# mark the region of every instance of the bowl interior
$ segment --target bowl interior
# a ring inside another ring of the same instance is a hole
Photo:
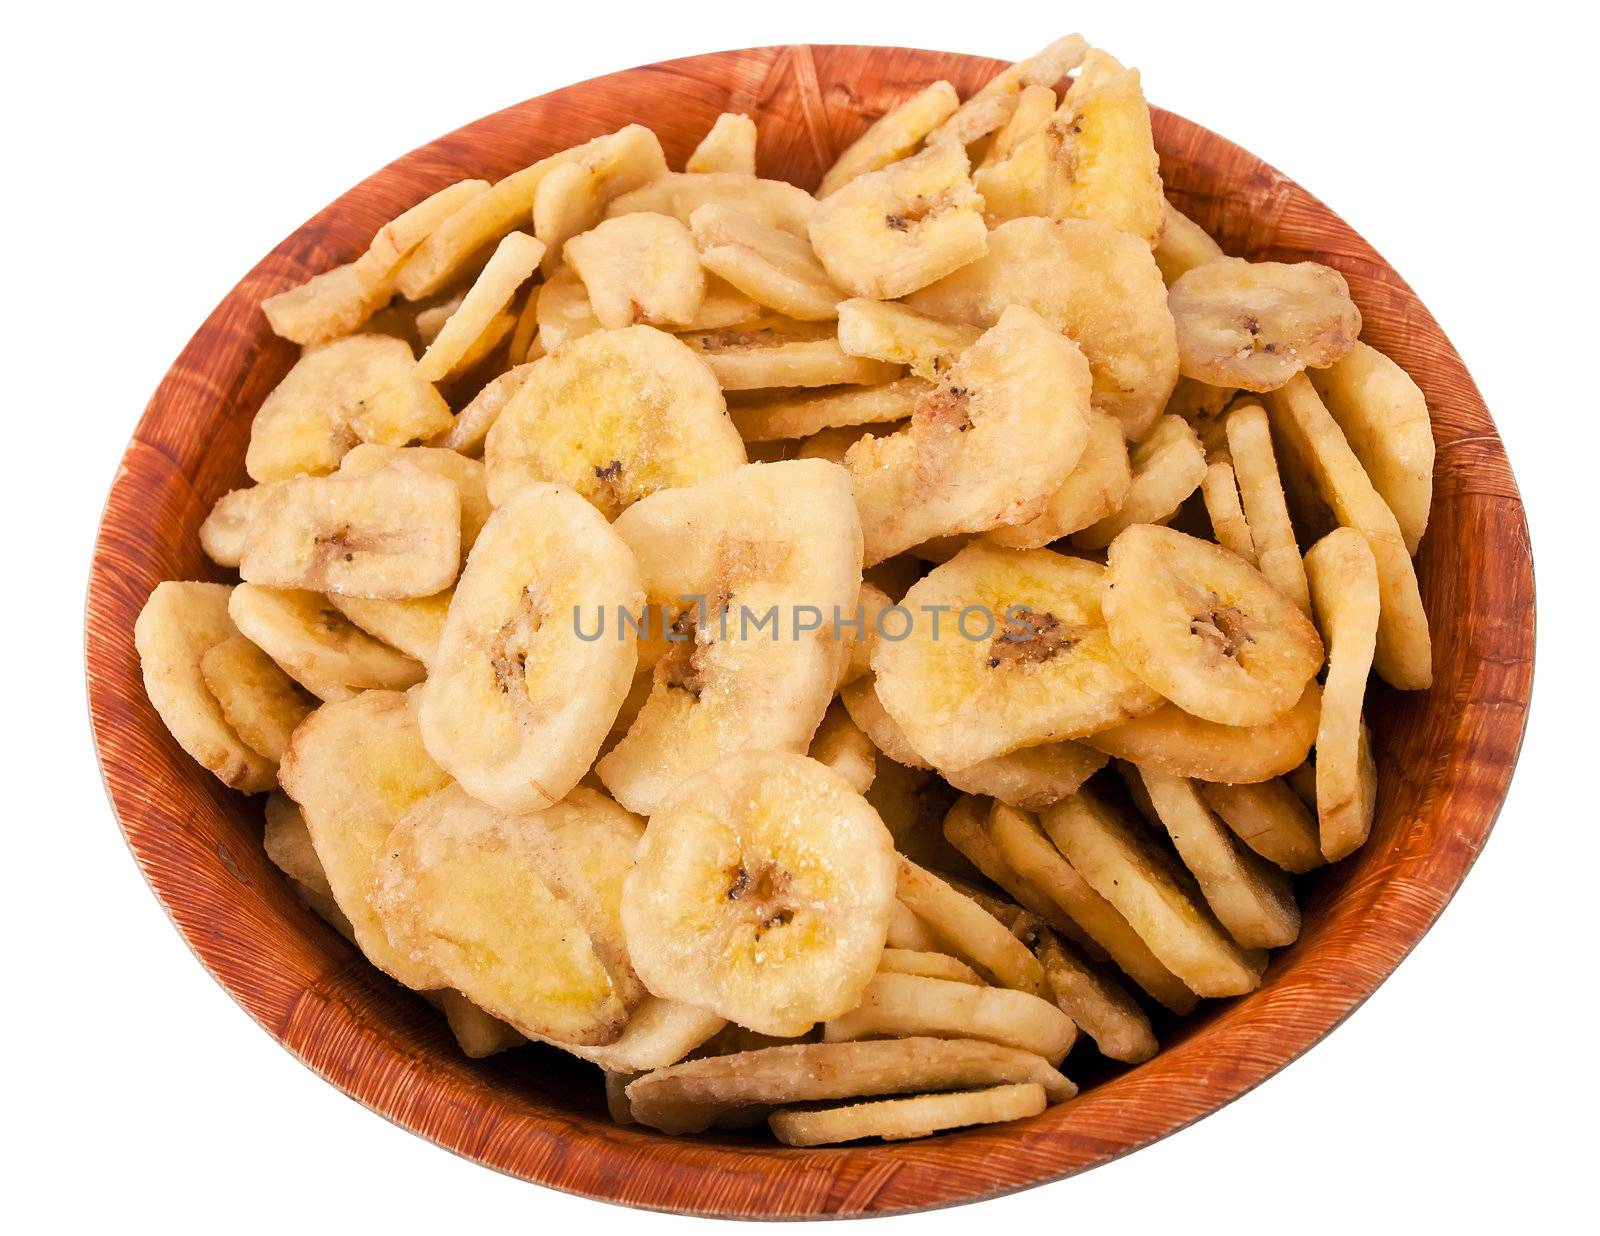
[[[126,838],[148,880],[200,960],[263,1027],[327,1079],[398,1123],[497,1169],[564,1189],[632,1204],[717,1215],[800,1216],[906,1210],[984,1197],[1088,1168],[1173,1131],[1245,1092],[1316,1042],[1383,981],[1434,920],[1481,848],[1503,797],[1521,739],[1533,668],[1533,578],[1523,510],[1499,439],[1469,375],[1428,311],[1384,260],[1314,197],[1245,151],[1177,116],[1155,111],[1155,132],[1169,198],[1207,227],[1230,254],[1287,261],[1313,258],[1342,270],[1364,315],[1363,337],[1402,364],[1427,393],[1438,449],[1432,521],[1417,566],[1434,633],[1436,686],[1424,694],[1376,689],[1370,708],[1381,784],[1373,838],[1356,856],[1301,882],[1306,924],[1298,942],[1276,954],[1262,988],[1245,999],[1213,1003],[1165,1032],[1163,1053],[1138,1069],[1108,1069],[1076,1053],[1067,1071],[1089,1085],[1079,1098],[1026,1122],[910,1143],[810,1151],[782,1149],[752,1134],[673,1139],[608,1121],[594,1070],[540,1046],[477,1063],[462,1058],[433,1009],[385,979],[296,901],[261,849],[261,804],[228,791],[179,751],[145,699],[132,642],[133,618],[160,579],[225,579],[199,550],[196,529],[218,495],[246,481],[242,463],[251,415],[294,360],[296,349],[271,334],[257,309],[260,299],[359,253],[377,226],[430,192],[464,175],[499,177],[566,146],[637,120],[654,128],[677,166],[722,110],[746,111],[758,120],[760,173],[813,187],[833,158],[875,118],[925,83],[945,77],[965,96],[1002,66],[984,58],[898,48],[787,46],[712,54],[620,72],[522,103],[431,143],[362,182],[279,245],[216,308],[167,375],[141,419],[109,497],[93,565],[86,621],[91,716],[105,778]]]

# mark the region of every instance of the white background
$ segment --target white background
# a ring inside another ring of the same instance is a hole
[[[93,762],[83,700],[81,607],[94,528],[118,457],[150,392],[195,327],[257,257],[358,179],[441,132],[546,89],[637,63],[706,50],[782,41],[902,43],[1016,57],[1075,27],[1143,70],[1148,97],[1235,139],[1323,197],[1398,266],[1438,317],[1475,374],[1505,439],[1527,503],[1539,573],[1539,691],[1517,780],[1483,859],[1441,921],[1390,982],[1323,1045],[1255,1092],[1182,1134],[1089,1175],[969,1209],[880,1221],[882,1231],[927,1233],[1046,1224],[1053,1230],[1320,1231],[1427,1224],[1473,1231],[1513,1221],[1567,1227],[1588,1214],[1594,1085],[1591,868],[1596,857],[1592,723],[1594,583],[1595,395],[1593,83],[1577,6],[1401,6],[1142,4],[962,4],[518,4],[346,5],[322,4],[30,7],[7,16],[3,291],[8,461],[5,484],[6,801],[4,879],[7,1081],[0,1105],[10,1135],[5,1209],[17,1232],[152,1215],[173,1231],[552,1229],[564,1223],[680,1233],[698,1221],[625,1212],[515,1182],[458,1159],[364,1111],[278,1049],[197,966],[148,892],[115,830]]]

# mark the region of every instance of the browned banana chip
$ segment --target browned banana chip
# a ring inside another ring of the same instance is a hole
[[[1323,663],[1323,647],[1314,625],[1254,568],[1229,550],[1167,528],[1142,523],[1124,531],[1109,548],[1104,612],[1112,643],[1123,662],[1150,687],[1193,715],[1225,725],[1250,726],[1268,723],[1291,708]]]
[[[1201,493],[1216,541],[1253,566],[1258,564],[1250,527],[1242,506],[1234,468],[1231,462],[1219,459],[1208,466],[1201,483]]]
[[[763,307],[795,319],[805,321],[829,321],[837,316],[836,306],[845,296],[830,280],[807,240],[727,205],[711,203],[697,209],[691,218],[693,237],[703,267]]]
[[[848,356],[840,347],[831,324],[801,323],[782,318],[766,318],[743,326],[686,333],[678,337],[708,366],[724,390],[752,390],[780,387],[817,387],[843,384],[868,385],[890,382],[902,376],[903,368],[875,360]]]
[[[1267,960],[1265,952],[1243,949],[1234,943],[1209,910],[1192,878],[1174,858],[1151,843],[1138,826],[1118,817],[1105,804],[1085,791],[1046,810],[1043,822],[1052,840],[1087,882],[1120,911],[1161,962],[1200,996],[1240,995],[1256,989]]]
[[[1432,650],[1428,623],[1414,569],[1395,516],[1371,482],[1345,436],[1303,374],[1267,399],[1274,442],[1287,477],[1304,476],[1340,523],[1363,534],[1376,562],[1381,602],[1374,665],[1379,675],[1398,690],[1426,689],[1432,682]]]
[[[1306,561],[1316,613],[1329,645],[1329,663],[1317,740],[1316,794],[1321,850],[1330,862],[1348,855],[1364,842],[1372,824],[1375,786],[1371,753],[1367,750],[1361,711],[1379,622],[1379,582],[1376,564],[1365,540],[1354,530],[1341,527],[1308,550]]]
[[[316,700],[309,696],[265,653],[242,635],[234,635],[207,649],[200,659],[200,670],[205,683],[218,704],[227,723],[245,743],[275,764],[281,759],[294,729],[316,705]]]
[[[1159,524],[1171,518],[1204,479],[1207,466],[1204,449],[1188,423],[1173,415],[1163,415],[1143,440],[1133,447],[1129,456],[1130,482],[1116,510],[1072,535],[1073,545],[1090,549],[1106,548],[1124,530],[1136,524]]]
[[[669,215],[639,212],[608,219],[567,243],[564,252],[567,263],[583,281],[592,310],[603,328],[614,330],[641,324],[677,329],[692,324],[705,298],[706,278],[689,228]]]
[[[250,794],[269,790],[275,782],[273,762],[250,745],[229,725],[222,707],[205,682],[201,664],[207,652],[240,634],[229,616],[230,589],[226,585],[192,582],[163,582],[154,589],[134,625],[134,643],[139,656],[146,695],[181,748],[225,784]]]
[[[1136,69],[1130,71],[1105,52],[1091,49],[1059,108],[1042,128],[1018,141],[1007,156],[976,172],[974,179],[991,224],[1026,216],[1099,219],[1154,244],[1165,223],[1164,201],[1148,108]]]
[[[859,426],[882,426],[882,433],[891,432],[890,426],[911,417],[916,401],[932,389],[931,384],[918,378],[904,378],[879,385],[849,386],[816,391],[779,389],[747,395],[731,393],[728,402],[729,416],[747,444],[779,440],[809,438],[831,428],[853,428]]]
[[[852,295],[890,301],[922,288],[982,256],[989,240],[981,212],[982,202],[969,179],[967,155],[957,142],[938,142],[918,154],[855,178],[819,204],[809,227],[810,242],[834,284]]]
[[[420,663],[381,643],[345,619],[341,613],[317,593],[293,589],[278,589],[245,583],[233,589],[227,608],[239,631],[265,651],[289,675],[319,698],[331,701],[346,700],[360,692],[373,689],[402,690],[422,680],[425,670]]]
[[[1103,1056],[1128,1063],[1139,1063],[1156,1055],[1159,1046],[1147,1016],[1128,992],[1115,980],[1077,956],[1052,933],[1043,934],[1038,952],[1052,997],[1077,1026],[1092,1039]]]
[[[672,1134],[704,1131],[721,1115],[746,1107],[1033,1082],[1042,1086],[1051,1101],[1062,1101],[1076,1093],[1076,1087],[1045,1061],[1031,1053],[984,1042],[917,1037],[893,1040],[785,1045],[726,1056],[707,1057],[647,1073],[630,1084],[627,1091],[636,1121]]]
[[[1024,944],[975,901],[938,876],[902,857],[900,863],[898,898],[958,955],[1000,986],[1037,995],[1042,989],[1043,977],[1039,964]]]
[[[1163,202],[1164,222],[1159,241],[1155,245],[1154,254],[1164,279],[1169,286],[1182,275],[1195,268],[1225,256],[1223,250],[1204,228],[1167,202]]]
[[[948,1129],[1013,1121],[1036,1115],[1043,1111],[1049,1102],[1044,1088],[1034,1082],[981,1089],[874,1101],[835,1108],[775,1111],[768,1119],[775,1138],[787,1145],[799,1147],[830,1145],[876,1137],[888,1141],[918,1138]]]
[[[1291,944],[1300,932],[1300,915],[1287,874],[1250,851],[1212,814],[1194,781],[1141,770],[1142,779],[1156,813],[1188,870],[1195,878],[1211,910],[1239,944],[1246,948],[1273,948]]]
[[[942,376],[981,335],[979,328],[963,324],[942,322],[918,313],[898,303],[854,297],[837,305],[839,343],[846,353],[908,366],[915,376],[932,382]]]
[[[1177,341],[1165,287],[1148,246],[1138,238],[1099,221],[1026,218],[1006,222],[991,232],[986,255],[909,297],[907,304],[918,312],[945,320],[989,327],[1011,303],[1027,306],[1077,343],[1088,360],[1093,382],[1093,406],[1118,418],[1130,442],[1143,438],[1164,408],[1178,377]]]
[[[1177,327],[1180,364],[1183,375],[1217,386],[1232,386],[1258,392],[1275,390],[1308,366],[1320,368],[1333,364],[1351,350],[1361,329],[1361,313],[1351,299],[1345,278],[1334,269],[1314,262],[1289,264],[1220,257],[1178,277],[1169,291],[1169,306]]]
[[[857,1007],[825,1023],[824,1042],[849,1041],[869,1038],[925,1036],[989,1041],[1031,1052],[1058,1067],[1077,1037],[1076,1025],[1054,1003],[1030,993],[923,976],[880,972],[868,984]]]
[[[1133,479],[1127,446],[1120,423],[1108,414],[1092,409],[1088,415],[1088,436],[1082,455],[1059,489],[1049,498],[1044,512],[1023,524],[995,527],[982,535],[986,541],[1009,548],[1034,549],[1093,525],[1115,513],[1127,500]]]
[[[842,153],[823,177],[816,192],[817,199],[825,198],[861,175],[881,169],[912,154],[927,136],[957,110],[960,101],[954,88],[948,81],[936,81],[884,114]]]
[[[756,161],[757,128],[754,120],[743,114],[726,112],[719,115],[712,127],[686,160],[685,171],[689,173],[737,173],[754,176]]]
[[[1225,417],[1224,428],[1258,566],[1264,576],[1305,614],[1310,615],[1310,600],[1304,567],[1278,471],[1266,413],[1258,403],[1237,404]]]
[[[1149,769],[1205,780],[1233,783],[1256,783],[1286,774],[1303,763],[1317,736],[1322,694],[1320,687],[1312,681],[1293,708],[1266,724],[1250,727],[1222,725],[1195,717],[1172,704],[1083,738],[1085,745]]]
[[[1319,847],[1317,821],[1292,788],[1281,778],[1254,784],[1201,783],[1200,790],[1208,805],[1251,850],[1290,873],[1302,873],[1322,864],[1324,860]]]

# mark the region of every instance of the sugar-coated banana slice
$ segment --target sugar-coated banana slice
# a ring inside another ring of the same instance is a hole
[[[865,1038],[926,1036],[990,1041],[1032,1052],[1058,1067],[1077,1037],[1077,1026],[1055,1003],[1031,993],[911,974],[877,973],[867,985],[857,1006],[827,1022],[823,1035],[824,1042],[860,1040]]]
[[[890,382],[902,376],[903,368],[877,360],[847,355],[840,346],[831,324],[797,322],[789,318],[773,317],[726,328],[687,333],[679,337],[709,366],[724,390],[737,391],[784,387],[817,387],[837,385],[872,385]]]
[[[909,430],[885,438],[862,438],[846,455],[862,520],[867,564],[872,564],[934,538],[1026,521],[1038,515],[1081,457],[1088,437],[1089,370],[1081,352],[1030,310],[1014,306],[972,344],[933,390],[916,402]]]
[[[199,529],[199,539],[203,550],[211,560],[221,566],[237,568],[240,561],[251,522],[279,483],[273,482],[229,491],[219,498]]]
[[[306,346],[323,344],[357,331],[393,297],[393,288],[382,283],[370,283],[363,278],[355,263],[348,263],[314,275],[299,285],[264,299],[260,306],[274,333],[281,337]]]
[[[527,1034],[587,1045],[603,1045],[617,1040],[645,991],[630,966],[620,919],[622,884],[642,834],[642,823],[597,791],[581,788],[545,810],[522,814],[503,813],[451,784],[412,807],[388,836],[370,876],[370,900],[394,946],[431,967],[476,1004]]]
[[[533,481],[498,508],[480,536],[458,582],[432,668],[420,697],[419,721],[429,753],[475,796],[505,811],[541,810],[564,797],[590,767],[630,686],[636,662],[636,636],[615,621],[619,611],[636,612],[645,600],[638,567],[626,544],[592,505],[564,487]],[[593,639],[584,635],[609,618]]]
[[[1310,682],[1293,708],[1263,725],[1244,727],[1224,725],[1198,718],[1171,704],[1084,738],[1082,742],[1107,754],[1153,770],[1205,780],[1233,783],[1256,783],[1289,773],[1304,761],[1316,738],[1323,692],[1315,682]]]
[[[1297,875],[1322,864],[1317,821],[1288,783],[1281,779],[1276,779],[1253,784],[1200,783],[1200,790],[1207,804],[1252,851],[1283,869]]]
[[[802,321],[831,321],[836,315],[836,306],[845,296],[830,280],[807,240],[725,204],[709,203],[696,209],[690,221],[703,267],[763,307]]]
[[[1159,239],[1153,248],[1156,261],[1168,286],[1190,270],[1225,256],[1223,250],[1205,229],[1168,202],[1163,201],[1164,222]]]
[[[682,223],[668,215],[640,212],[609,219],[567,243],[564,251],[567,263],[582,279],[591,307],[602,327],[615,330],[638,324],[675,328],[692,323],[704,299],[706,282],[693,237]]]
[[[1125,820],[1086,790],[1044,811],[1043,822],[1049,836],[1083,878],[1124,916],[1157,958],[1200,996],[1242,995],[1257,988],[1267,959],[1265,952],[1240,948],[1217,922],[1187,870],[1140,831],[1144,827]]]
[[[1118,506],[1110,513],[1072,535],[1072,544],[1084,549],[1104,549],[1123,531],[1134,525],[1169,521],[1203,480],[1207,466],[1205,451],[1191,427],[1179,417],[1164,414],[1128,455],[1130,482]]]
[[[923,287],[983,256],[989,240],[981,212],[982,200],[972,186],[966,154],[957,142],[939,142],[908,158],[857,177],[820,203],[808,229],[812,245],[833,283],[853,295],[891,301]]]
[[[1112,416],[1091,408],[1087,416],[1088,432],[1083,452],[1062,485],[1050,496],[1042,513],[1023,523],[996,527],[983,534],[984,539],[994,544],[1013,549],[1034,549],[1086,528],[1115,513],[1127,499],[1133,479],[1127,446],[1120,423]]]
[[[1025,305],[1077,343],[1087,358],[1093,380],[1093,406],[1118,418],[1130,443],[1143,438],[1162,411],[1178,377],[1177,338],[1165,287],[1148,246],[1140,239],[1099,220],[1023,218],[1003,223],[990,234],[986,255],[909,297],[907,304],[918,312],[945,320],[988,326],[1011,304]]]
[[[461,560],[461,499],[455,483],[399,459],[373,472],[296,477],[280,483],[250,523],[239,567],[241,578],[250,583],[388,600],[430,596],[451,585]]]
[[[207,649],[200,659],[201,674],[229,726],[251,748],[275,764],[281,759],[294,729],[316,705],[316,701],[302,690],[267,654],[242,635],[234,635]]]
[[[433,441],[437,447],[458,453],[464,457],[481,455],[484,441],[492,425],[528,376],[532,362],[518,364],[488,381],[455,417],[449,429]],[[541,289],[529,297],[529,303],[536,305]]]
[[[404,341],[381,334],[353,335],[307,351],[261,405],[253,422],[245,469],[256,482],[278,481],[302,472],[321,474],[334,470],[345,452],[359,440],[397,445],[426,440],[450,427],[450,407],[433,387],[416,374],[413,353]]]
[[[913,586],[902,603],[912,616],[908,638],[876,641],[873,659],[878,696],[918,752],[936,766],[957,769],[1021,748],[1092,733],[1158,707],[1162,698],[1127,668],[1113,647],[1100,607],[1106,572],[1096,564],[1045,550],[1007,551],[976,542]]]
[[[339,473],[348,476],[365,476],[396,463],[412,465],[427,473],[445,478],[454,484],[460,496],[460,549],[463,556],[470,550],[483,526],[494,509],[488,498],[486,469],[480,461],[468,458],[454,450],[435,447],[397,447],[363,443],[353,447],[341,461]]]
[[[1248,527],[1256,565],[1274,587],[1310,616],[1310,600],[1304,567],[1274,455],[1266,413],[1258,403],[1246,402],[1235,405],[1224,418],[1224,433]]]
[[[910,417],[918,399],[933,388],[928,382],[912,377],[875,385],[841,387],[819,391],[779,389],[746,395],[731,393],[728,413],[746,444],[812,437],[827,429],[863,426],[887,426]]]
[[[940,138],[952,138],[963,145],[970,145],[1001,127],[1011,115],[1024,91],[1031,86],[1053,87],[1068,73],[1082,64],[1090,49],[1081,35],[1072,34],[1056,40],[1036,54],[1012,65],[999,73],[963,104],[935,134]]]
[[[537,187],[533,197],[532,214],[534,233],[547,247],[543,262],[548,275],[562,258],[566,241],[590,230],[600,223],[610,200],[667,173],[658,142],[642,138],[616,143],[597,158],[581,159],[551,168]]]
[[[1309,620],[1252,566],[1222,547],[1158,525],[1140,524],[1121,532],[1108,551],[1104,612],[1112,643],[1123,663],[1152,688],[1193,715],[1227,726],[1263,725],[1291,709],[1323,662],[1323,643]]]
[[[918,313],[901,304],[857,297],[844,301],[837,306],[839,343],[846,353],[909,366],[914,375],[928,381],[937,380],[982,333],[979,328],[959,323],[945,323]]]
[[[1018,141],[1007,156],[973,175],[991,224],[1026,216],[1099,219],[1154,244],[1165,222],[1164,201],[1149,112],[1137,70],[1129,70],[1103,51],[1091,50],[1057,111],[1040,130]]]
[[[897,878],[891,837],[872,807],[838,774],[803,756],[753,751],[736,754],[682,783],[654,811],[626,886],[621,909],[633,964],[652,993],[702,1007],[761,1033],[792,1037],[853,1007],[874,974],[883,948]]]
[[[662,489],[690,485],[745,463],[744,446],[728,416],[718,382],[685,343],[647,325],[586,335],[538,361],[489,432],[485,452],[490,497],[498,506],[529,481],[548,481],[570,487],[593,503],[609,519],[643,497]]]
[[[1185,866],[1194,877],[1212,911],[1238,944],[1246,948],[1271,948],[1289,945],[1299,934],[1301,918],[1288,875],[1246,848],[1210,810],[1196,783],[1184,778],[1140,770],[1140,775],[1153,808]]]
[[[937,81],[920,90],[879,118],[839,156],[823,177],[816,191],[817,199],[824,199],[861,175],[878,170],[911,155],[928,135],[958,109],[959,95],[948,81]]]
[[[448,985],[442,974],[429,962],[392,943],[370,898],[372,873],[394,828],[413,806],[450,783],[448,775],[428,756],[420,738],[412,699],[400,692],[371,690],[345,701],[322,705],[297,728],[282,761],[279,775],[284,789],[300,808],[335,902],[351,924],[358,945],[371,962],[402,983],[419,991]]]
[[[1043,991],[1043,971],[1025,943],[967,893],[902,855],[899,860],[897,897],[950,949],[998,986],[1033,994]]]
[[[726,112],[719,115],[709,131],[686,160],[685,169],[686,173],[722,173],[754,175],[756,162],[757,126],[753,119],[741,113]]]
[[[297,682],[323,700],[343,700],[368,689],[402,690],[420,681],[424,675],[423,665],[377,640],[345,619],[324,597],[311,591],[272,588],[243,582],[229,596],[229,612],[240,631],[264,651]]]
[[[271,789],[276,779],[272,761],[249,744],[234,730],[204,679],[201,662],[209,651],[240,634],[229,614],[230,588],[220,584],[169,581],[156,585],[134,625],[134,643],[139,656],[146,695],[181,748],[226,785],[253,794]]]
[[[627,1091],[635,1120],[668,1133],[702,1132],[724,1115],[747,1108],[882,1095],[1030,1083],[1041,1085],[1051,1103],[1076,1095],[1076,1087],[1043,1059],[1029,1052],[980,1041],[915,1037],[889,1040],[783,1045],[729,1055],[702,1058],[647,1073],[629,1084]]]
[[[787,182],[728,172],[674,174],[670,173],[612,201],[608,211],[609,218],[640,211],[669,214],[687,226],[695,210],[707,204],[723,204],[750,213],[763,222],[803,237],[818,205],[812,195]]]
[[[878,963],[878,974],[909,974],[980,986],[986,985],[984,979],[973,969],[957,958],[941,952],[886,947]]]
[[[836,702],[829,707],[812,740],[808,753],[810,757],[838,774],[859,793],[865,794],[873,782],[876,770],[875,745],[855,723],[841,703]]]
[[[1154,1056],[1160,1048],[1148,1018],[1130,994],[1109,976],[1080,958],[1053,933],[1043,934],[1038,952],[1052,997],[1080,1029],[1091,1038],[1103,1056],[1127,1063],[1140,1063]]]
[[[1216,386],[1232,386],[1258,392],[1275,390],[1308,366],[1320,368],[1333,364],[1351,350],[1361,329],[1361,313],[1351,299],[1345,278],[1332,268],[1313,262],[1290,264],[1221,257],[1189,271],[1173,282],[1167,300],[1177,328],[1181,371],[1184,375]]]
[[[874,1137],[887,1141],[911,1139],[950,1129],[1008,1122],[1040,1114],[1049,1102],[1044,1088],[1034,1082],[980,1089],[882,1100],[831,1108],[777,1110],[767,1120],[776,1138],[788,1146],[802,1147],[832,1145]]]
[[[651,695],[628,733],[596,766],[608,789],[628,808],[647,814],[683,779],[740,750],[805,752],[833,694],[840,666],[833,624],[855,615],[860,593],[860,529],[845,470],[823,461],[796,460],[747,466],[692,486],[661,491],[627,509],[614,527],[638,559],[651,604],[651,621],[660,624],[667,606],[675,613],[668,652],[655,666]]]
[[[1316,746],[1316,798],[1321,850],[1330,862],[1350,854],[1365,841],[1372,824],[1375,801],[1375,772],[1362,721],[1362,705],[1376,641],[1380,608],[1378,575],[1375,560],[1364,538],[1351,528],[1339,528],[1328,534],[1307,552],[1306,562],[1317,619],[1328,643],[1329,658]]]

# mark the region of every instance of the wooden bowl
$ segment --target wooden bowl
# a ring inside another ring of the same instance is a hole
[[[1321,202],[1253,156],[1185,119],[1156,111],[1155,129],[1168,195],[1237,255],[1291,261],[1313,258],[1342,270],[1363,313],[1365,338],[1403,365],[1427,393],[1438,446],[1434,509],[1417,568],[1434,630],[1437,685],[1423,694],[1376,688],[1371,707],[1381,787],[1372,839],[1356,856],[1303,881],[1305,928],[1294,946],[1276,953],[1262,988],[1245,998],[1211,1003],[1169,1032],[1161,1055],[1138,1068],[1095,1076],[1093,1062],[1070,1069],[1090,1084],[1079,1098],[1026,1122],[906,1143],[819,1150],[787,1150],[753,1134],[677,1139],[607,1120],[595,1071],[540,1046],[477,1063],[462,1058],[435,1011],[379,974],[299,903],[261,850],[261,801],[230,792],[178,750],[145,697],[131,637],[136,614],[158,580],[225,578],[200,553],[196,528],[221,492],[246,482],[242,464],[251,416],[297,353],[268,331],[259,300],[360,253],[375,228],[431,191],[466,175],[501,177],[551,152],[636,120],[654,127],[677,166],[721,110],[746,111],[759,121],[761,174],[813,187],[838,152],[880,114],[925,83],[945,77],[966,95],[1002,66],[996,61],[924,50],[795,45],[712,54],[615,73],[510,107],[415,151],[357,185],[269,253],[209,316],[162,382],[139,424],[110,494],[94,557],[87,611],[87,674],[93,726],[108,791],[133,854],[177,927],[214,977],[282,1045],[357,1100],[457,1153],[534,1182],[631,1205],[723,1216],[796,1217],[903,1211],[987,1197],[1085,1170],[1177,1130],[1251,1089],[1317,1042],[1373,991],[1426,932],[1477,857],[1502,802],[1520,745],[1532,679],[1534,582],[1523,510],[1500,440],[1469,374],[1432,317],[1393,269]]]

